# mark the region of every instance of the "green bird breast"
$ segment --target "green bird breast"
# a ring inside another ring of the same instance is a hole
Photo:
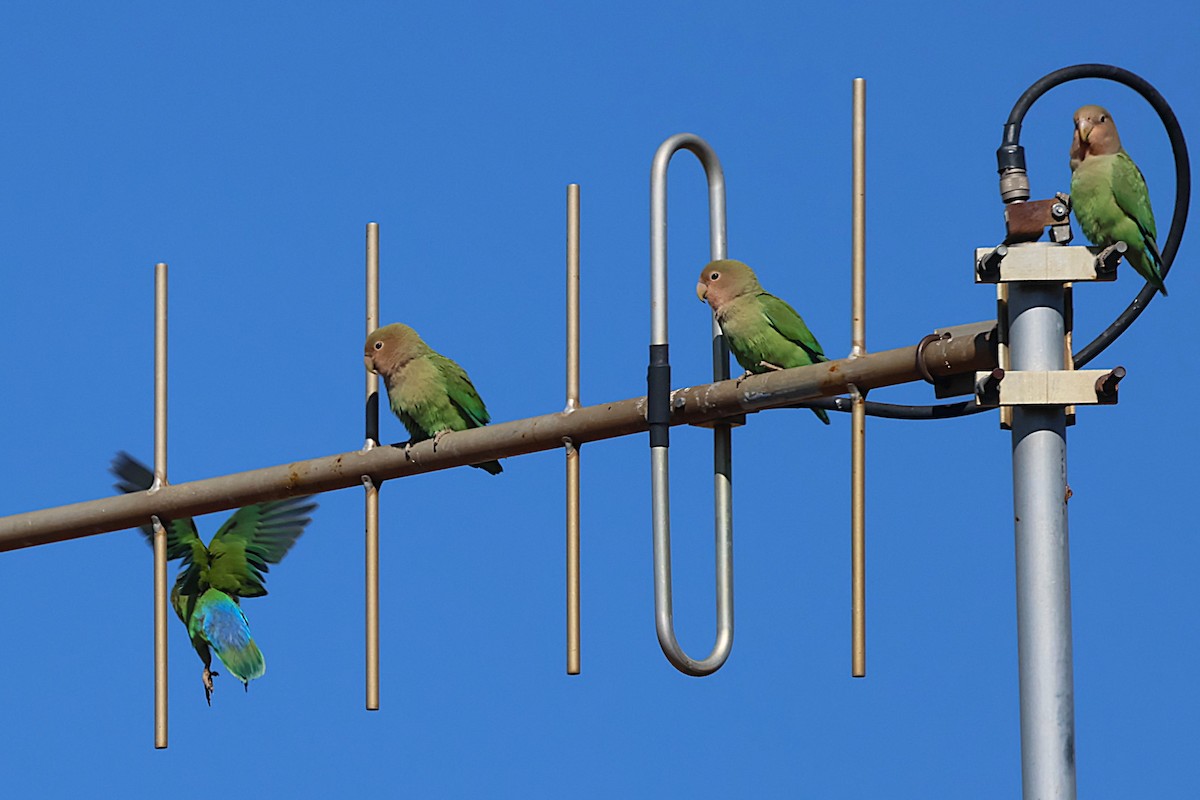
[[[764,362],[783,368],[805,366],[821,360],[820,347],[796,312],[787,304],[767,294],[740,297],[731,303],[718,318],[732,353],[742,367],[752,372],[759,373],[769,370],[759,362]],[[797,338],[792,338],[781,331],[782,327]],[[808,342],[808,347],[801,346],[800,342]],[[773,320],[772,313],[778,318]]]
[[[445,377],[432,358],[415,359],[403,367],[387,386],[391,408],[404,425],[415,442],[427,439],[444,430],[461,431],[473,426],[464,417],[449,395]]]
[[[780,333],[761,310],[756,298],[749,297],[734,302],[729,310],[719,320],[731,351],[740,365],[745,369],[755,373],[760,373],[769,370],[760,363],[765,362],[779,367],[788,368],[807,365],[814,362],[806,351]]]
[[[1107,156],[1093,156],[1082,162],[1072,175],[1071,188],[1072,205],[1084,235],[1094,244],[1105,246],[1119,239],[1114,236],[1116,228],[1120,227],[1119,223],[1128,219],[1118,204],[1112,190],[1112,177],[1117,155]],[[1136,233],[1136,225],[1132,225],[1133,229]]]

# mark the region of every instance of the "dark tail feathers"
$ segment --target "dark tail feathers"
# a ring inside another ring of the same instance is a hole
[[[503,472],[503,468],[497,460],[490,461],[471,465],[472,467],[481,469],[486,471],[493,476]]]

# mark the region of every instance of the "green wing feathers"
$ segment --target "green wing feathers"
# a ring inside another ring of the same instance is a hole
[[[758,296],[760,306],[769,323],[783,336],[804,350],[814,364],[828,360],[819,344],[799,314],[786,302],[770,294],[764,293]]]
[[[172,560],[182,558],[186,567],[198,559],[202,561],[206,559],[206,552],[191,517],[179,520],[161,520],[167,532],[167,559]],[[110,470],[119,480],[113,487],[124,493],[130,493],[149,490],[153,484],[153,475],[152,471],[122,450],[114,458]],[[153,545],[153,529],[150,523],[139,527],[148,544]]]
[[[249,625],[239,606],[240,598],[267,595],[263,577],[271,564],[280,563],[311,520],[311,512],[318,506],[307,496],[249,505],[237,511],[221,526],[206,548],[191,518],[163,521],[167,534],[167,559],[182,559],[182,566],[170,595],[171,605],[188,630],[193,646],[204,664],[205,695],[211,702],[212,682],[210,645],[227,669],[244,684],[263,675],[266,661],[250,633]],[[144,465],[122,451],[114,459],[111,469],[118,481],[114,488],[126,493],[146,491],[153,485],[153,473]],[[148,525],[140,527],[144,536],[152,542],[153,529]]]
[[[447,396],[467,428],[482,427],[490,422],[490,416],[482,399],[470,380],[465,370],[452,360],[435,354],[437,366],[444,380]],[[504,468],[497,460],[470,465],[494,475],[502,473]]]
[[[1115,199],[1123,211],[1136,222],[1137,226],[1155,242],[1157,238],[1156,226],[1151,207],[1147,186],[1141,171],[1126,153],[1122,152],[1117,155],[1113,170],[1112,186]]]
[[[482,399],[470,380],[465,370],[455,362],[440,355],[436,357],[438,370],[444,378],[447,393],[451,401],[461,414],[468,427],[480,427],[490,423],[490,417]]]
[[[181,569],[172,592],[172,602],[181,617],[189,616],[197,596],[212,587],[235,597],[255,597],[265,595],[264,574],[269,571],[268,565],[280,562],[311,520],[310,514],[317,506],[309,497],[296,497],[244,507],[231,516],[205,547],[191,518],[163,521],[167,531],[167,556],[169,560],[182,559]],[[112,470],[119,480],[115,487],[125,493],[148,490],[152,484],[153,475],[150,469],[122,451],[113,459]],[[150,525],[141,526],[142,533],[152,542],[153,533]]]
[[[1071,188],[1075,214],[1085,235],[1096,245],[1104,247],[1123,240],[1128,246],[1126,258],[1131,267],[1153,286],[1166,295],[1162,277],[1162,259],[1157,243],[1157,229],[1145,180],[1139,169],[1124,150],[1118,153],[1085,159],[1073,172]]]
[[[823,362],[828,360],[819,343],[799,314],[787,302],[767,293],[763,293],[758,296],[759,304],[769,324],[785,338],[798,347],[803,354],[804,358],[795,358],[800,353],[794,353],[782,366],[790,367]],[[813,407],[813,412],[823,424],[830,425],[830,420],[826,410]]]
[[[269,564],[279,563],[295,543],[311,519],[309,515],[317,506],[309,497],[298,497],[244,507],[234,514],[217,532],[208,546],[210,565],[207,576],[208,585],[236,597],[255,597],[267,595],[263,574],[269,571]]]
[[[1120,209],[1136,226],[1137,241],[1129,242],[1132,251],[1129,255],[1132,266],[1165,295],[1167,294],[1162,278],[1162,259],[1157,243],[1157,231],[1146,183],[1140,170],[1128,155],[1123,151],[1117,155],[1113,170],[1112,185],[1113,195]]]

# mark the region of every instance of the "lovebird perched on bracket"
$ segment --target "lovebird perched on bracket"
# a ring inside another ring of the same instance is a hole
[[[367,369],[383,376],[391,408],[410,434],[410,445],[433,437],[435,448],[445,433],[483,426],[491,421],[485,405],[462,366],[431,349],[410,326],[397,323],[379,328],[369,335],[364,347],[364,361]],[[494,475],[504,470],[497,460],[471,465]]]
[[[210,646],[228,670],[248,689],[248,682],[265,674],[265,662],[239,606],[240,598],[266,596],[263,573],[284,557],[311,520],[308,515],[318,506],[307,497],[297,497],[247,506],[232,514],[205,547],[191,518],[162,521],[167,533],[167,559],[182,558],[182,566],[170,595],[171,604],[188,631],[192,643],[204,664],[202,678],[209,706],[213,689]],[[122,451],[114,459],[110,470],[120,480],[114,487],[126,493],[148,490],[154,481],[151,470]],[[153,545],[153,526],[143,525],[141,531]]]
[[[710,262],[703,270],[696,288],[698,297],[710,305],[732,352],[739,364],[752,374],[828,361],[821,347],[799,314],[786,302],[764,291],[751,268],[740,261],[727,259]],[[811,409],[823,423],[829,424],[828,414],[822,409]]]
[[[1087,104],[1075,112],[1073,139],[1070,154],[1072,206],[1083,232],[1096,246],[1107,247],[1123,240],[1129,247],[1125,255],[1131,266],[1166,297],[1167,291],[1163,283],[1161,255],[1156,240],[1156,226],[1144,177],[1123,147],[1111,115],[1102,107]]]

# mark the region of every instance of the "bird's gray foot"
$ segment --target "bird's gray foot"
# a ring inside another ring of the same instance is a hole
[[[412,441],[410,441],[405,443],[404,447],[404,451],[406,459],[412,461],[413,463],[417,463],[415,458],[411,452],[413,445]]]
[[[435,453],[439,442],[451,431],[447,430],[442,430],[437,432],[433,438],[433,449]]]
[[[210,670],[209,666],[205,666],[202,673],[202,680],[204,685],[206,697],[206,701],[211,707],[211,698],[214,688],[212,678],[220,674]]]
[[[759,361],[758,365],[770,370],[775,371],[780,371],[784,369],[783,367],[764,361]]]
[[[744,373],[735,379],[735,386],[740,387],[741,382],[755,373],[750,372],[752,371],[747,370]]]
[[[1099,252],[1095,259],[1098,269],[1102,269],[1110,273],[1116,270],[1121,258],[1128,251],[1128,247],[1126,243],[1122,241],[1110,245]]]

